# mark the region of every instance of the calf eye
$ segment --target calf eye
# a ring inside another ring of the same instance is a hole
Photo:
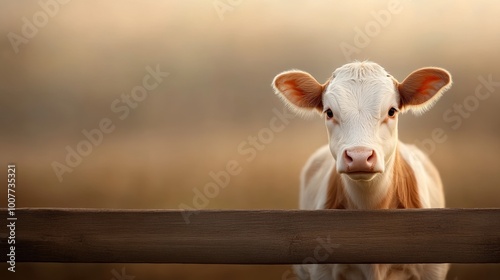
[[[333,111],[332,113],[331,109],[327,109],[325,112],[326,115],[328,119],[334,118],[333,117]]]
[[[399,111],[393,107],[391,108],[390,109],[388,113],[389,117],[394,117],[397,112]]]

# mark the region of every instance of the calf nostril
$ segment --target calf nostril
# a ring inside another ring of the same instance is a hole
[[[375,160],[375,154],[373,150],[372,150],[370,154],[367,159],[368,164],[369,163],[373,163]]]
[[[353,162],[353,158],[350,156],[348,151],[346,150],[344,153],[344,158],[346,162],[347,163],[351,163]]]

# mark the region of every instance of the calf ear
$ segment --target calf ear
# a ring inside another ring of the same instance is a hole
[[[276,93],[284,99],[285,103],[293,105],[297,109],[316,109],[322,112],[322,94],[326,84],[324,85],[320,84],[317,80],[308,73],[296,70],[282,72],[274,78],[272,85]]]
[[[403,82],[397,85],[400,96],[400,108],[404,110],[409,109],[416,113],[422,113],[428,109],[440,98],[443,93],[451,87],[452,81],[451,76],[445,69],[429,67],[430,68],[423,68],[415,71],[405,78]]]

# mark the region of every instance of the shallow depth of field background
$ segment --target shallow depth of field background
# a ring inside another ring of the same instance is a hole
[[[0,124],[1,175],[6,176],[6,164],[12,162],[17,164],[17,207],[50,207],[176,209],[182,204],[193,206],[194,187],[200,190],[212,180],[208,173],[224,170],[228,161],[237,160],[243,170],[215,197],[210,199],[206,209],[297,209],[299,172],[308,156],[327,141],[323,120],[317,116],[307,119],[295,118],[257,151],[255,159],[247,161],[249,156],[238,152],[239,144],[249,148],[248,137],[258,135],[284,106],[269,86],[275,75],[284,70],[295,68],[310,72],[321,82],[326,81],[334,69],[348,62],[340,47],[342,43],[354,46],[356,31],[376,22],[372,13],[387,9],[389,1],[283,1],[242,1],[219,16],[213,4],[225,1],[74,1],[60,7],[59,12],[15,53],[7,37],[9,31],[20,35],[24,16],[32,22],[33,13],[42,10],[36,1],[1,1],[0,6]],[[428,113],[418,117],[408,114],[400,117],[400,138],[407,143],[416,143],[426,150],[441,172],[449,207],[500,207],[500,175],[498,171],[500,86],[496,86],[485,101],[473,97],[480,77],[499,82],[500,7],[496,1],[400,1],[401,12],[392,15],[387,25],[374,34],[352,59],[376,61],[400,80],[415,69],[426,66],[439,66],[451,71],[454,85]],[[18,264],[16,274],[6,274],[6,265],[2,263],[1,279],[113,279],[113,268],[139,279],[281,279],[288,266],[80,264]],[[95,129],[102,118],[110,118],[116,128],[76,167],[59,182],[52,168],[52,162],[65,163],[67,145],[73,149],[85,138],[81,131]],[[147,65],[171,74],[121,121],[110,107],[112,102],[142,83]],[[500,265],[453,265],[448,279],[499,279]],[[442,129],[447,136],[444,143],[422,145],[435,129]],[[466,101],[466,114],[449,113],[456,121],[450,122],[442,117],[447,112]],[[6,206],[6,184],[0,188],[1,206]]]

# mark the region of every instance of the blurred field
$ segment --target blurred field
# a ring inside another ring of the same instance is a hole
[[[296,68],[308,71],[321,81],[326,80],[334,69],[347,62],[339,47],[343,41],[353,45],[354,27],[362,28],[373,19],[373,13],[387,8],[387,1],[351,1],[347,2],[245,1],[223,14],[222,21],[211,2],[174,1],[158,3],[153,1],[73,1],[67,4],[15,54],[7,37],[8,32],[21,33],[22,17],[30,18],[41,9],[35,1],[2,1],[0,5],[0,33],[5,35],[0,42],[0,158],[2,166],[12,162],[17,164],[17,207],[53,207],[175,209],[182,203],[192,205],[194,187],[199,189],[212,180],[208,173],[224,170],[228,161],[237,160],[243,169],[219,195],[209,201],[207,208],[234,209],[297,209],[299,172],[307,157],[327,141],[323,121],[318,117],[293,119],[248,163],[247,156],[238,152],[238,146],[268,127],[275,108],[282,112],[283,106],[270,87],[271,79],[281,71]],[[400,80],[415,69],[426,66],[442,66],[453,74],[454,84],[432,110],[421,116],[404,115],[400,120],[400,138],[405,142],[417,144],[430,137],[433,129],[443,129],[448,140],[430,149],[423,144],[443,176],[448,207],[500,207],[500,176],[498,172],[500,87],[496,87],[487,100],[480,101],[456,129],[442,115],[472,97],[481,77],[499,81],[498,50],[500,36],[500,5],[494,1],[401,1],[402,12],[392,15],[390,22],[352,59],[368,59],[379,63]],[[112,270],[125,267],[127,274],[143,279],[280,279],[290,266],[69,264],[18,264],[16,275],[8,274],[3,263],[0,279],[113,279]],[[67,145],[73,148],[84,139],[81,130],[96,129],[101,118],[111,118],[116,127],[72,172],[63,175],[63,181],[59,182],[51,166],[54,161],[64,163]],[[141,83],[148,66],[158,66],[171,74],[122,121],[110,108],[112,102]],[[500,265],[454,265],[448,279],[500,279]],[[6,187],[1,187],[0,196],[6,198]],[[6,199],[1,199],[0,206],[5,207]]]

